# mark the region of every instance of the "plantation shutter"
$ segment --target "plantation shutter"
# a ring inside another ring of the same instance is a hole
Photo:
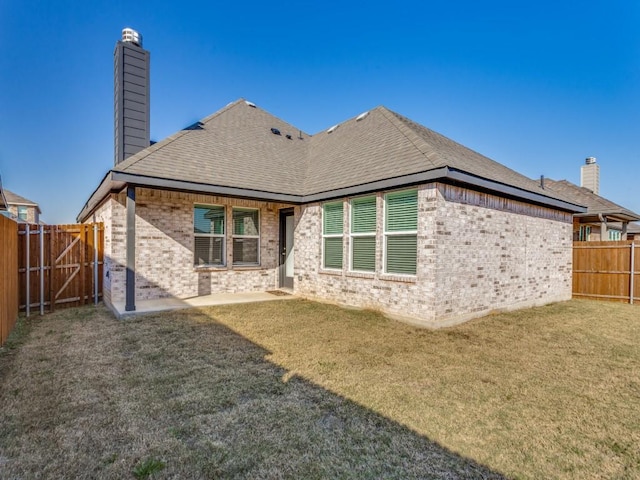
[[[417,230],[417,191],[403,191],[405,192],[392,193],[387,195],[386,200],[387,213],[386,214],[386,231],[390,232],[403,231],[413,231]]]
[[[352,215],[351,230],[352,236],[351,240],[352,246],[352,269],[355,271],[375,271],[376,227],[376,196],[352,199]]]
[[[352,242],[353,246],[352,251],[352,264],[353,270],[364,271],[375,271],[375,254],[376,240],[375,236],[365,236],[361,237],[352,237]]]
[[[324,203],[323,210],[323,227],[324,243],[323,250],[324,268],[333,269],[341,269],[343,260],[343,213],[344,211],[343,202]]]
[[[390,273],[415,275],[417,270],[417,220],[418,216],[417,199],[417,191],[411,190],[409,191],[395,192],[386,195],[385,202],[386,213],[385,218],[385,237],[386,241],[385,262],[385,272]]]
[[[395,235],[387,237],[386,268],[386,272],[391,273],[414,275],[416,274],[417,240],[415,233],[414,235]]]
[[[351,233],[375,233],[376,229],[376,197],[367,197],[352,200],[352,222]]]

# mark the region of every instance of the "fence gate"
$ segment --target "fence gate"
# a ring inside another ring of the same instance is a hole
[[[86,303],[97,303],[102,293],[103,247],[104,242],[103,225],[99,223],[87,224],[55,225],[19,224],[18,258],[19,268],[19,308],[28,315],[36,308],[42,315],[45,310],[53,311],[57,308],[82,305]]]

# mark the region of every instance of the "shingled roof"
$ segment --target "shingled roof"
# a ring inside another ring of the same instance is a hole
[[[599,221],[599,215],[605,216],[614,221],[628,222],[640,220],[640,216],[636,213],[629,210],[594,193],[587,188],[578,186],[566,180],[555,181],[550,179],[545,179],[545,186],[554,191],[574,201],[587,207],[587,211],[576,214],[576,216],[595,221]]]
[[[579,204],[557,192],[542,189],[538,183],[486,157],[381,106],[314,135],[309,135],[241,98],[201,121],[139,152],[113,168],[78,216],[81,221],[108,192],[130,183],[147,186],[240,196],[259,199],[303,203],[435,180],[463,183],[522,199],[571,211],[583,211]]]
[[[7,205],[15,205],[36,207],[40,213],[40,206],[35,202],[12,192],[5,188],[3,190]]]

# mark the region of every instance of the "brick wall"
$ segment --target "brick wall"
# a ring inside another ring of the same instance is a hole
[[[26,219],[23,221],[30,223],[39,223],[39,215],[37,207],[33,206],[26,206]],[[18,217],[19,205],[8,205],[8,211]]]
[[[322,204],[305,205],[300,211],[296,233],[296,274],[295,293],[306,297],[329,300],[342,304],[379,309],[398,316],[409,317],[422,324],[436,326],[456,323],[500,309],[509,309],[542,304],[571,298],[571,215],[450,186],[431,184],[420,187],[418,194],[418,270],[414,277],[383,274],[383,193],[377,195],[377,248],[376,273],[364,274],[349,272],[349,237],[345,235],[343,244],[345,255],[342,272],[321,270]],[[346,202],[345,215],[345,232],[349,232],[349,210]]]
[[[418,266],[416,276],[383,274],[383,237],[384,193],[377,194],[376,273],[349,272],[349,207],[345,202],[343,249],[345,253],[341,271],[322,269],[322,205],[318,203],[295,207],[295,243],[294,292],[300,296],[379,310],[430,326],[453,324],[497,310],[538,305],[571,298],[572,226],[570,214],[441,184],[428,184],[418,188]],[[183,298],[213,293],[274,290],[278,284],[279,210],[291,205],[137,188],[136,193],[136,300],[169,297]],[[125,302],[126,228],[125,194],[113,194],[102,203],[91,219],[105,224],[105,262],[104,297],[106,302]],[[226,267],[193,267],[193,204],[222,205],[226,207]],[[256,208],[260,209],[260,267],[233,267],[232,244],[232,207]]]
[[[137,188],[136,193],[136,300],[170,297],[185,298],[213,293],[227,293],[271,290],[277,288],[277,271],[279,232],[279,209],[289,205],[213,196]],[[98,208],[92,217],[92,221],[102,221],[105,225],[105,276],[105,300],[113,303],[125,301],[126,253],[126,194],[113,194]],[[194,267],[193,209],[195,204],[226,206],[226,267]],[[260,266],[234,266],[232,247],[232,207],[257,208],[260,212]]]

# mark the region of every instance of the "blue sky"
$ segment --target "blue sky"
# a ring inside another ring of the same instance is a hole
[[[113,49],[125,25],[144,34],[144,47],[151,52],[151,138],[158,141],[242,96],[311,135],[381,104],[396,111],[530,177],[544,176],[580,183],[580,167],[587,156],[596,156],[601,169],[601,195],[640,214],[640,3],[633,1],[551,2],[478,1],[320,2],[256,2],[44,1],[32,2],[0,0],[0,174],[6,188],[40,203],[46,223],[70,223],[113,163]]]

